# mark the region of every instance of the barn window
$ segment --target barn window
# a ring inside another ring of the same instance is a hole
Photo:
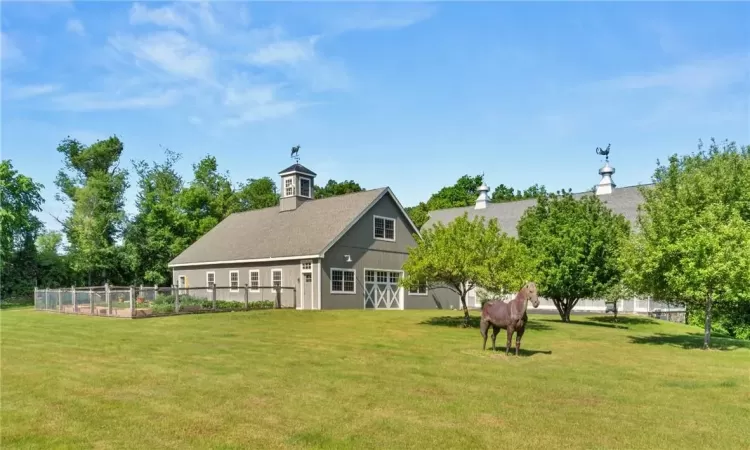
[[[206,275],[206,281],[207,291],[211,292],[213,287],[214,285],[215,287],[215,272],[207,272]]]
[[[293,196],[294,194],[294,180],[292,177],[288,177],[284,179],[284,192],[286,197]]]
[[[309,198],[311,197],[311,190],[310,185],[311,187],[310,179],[308,178],[302,178],[301,176],[300,181],[300,195],[304,197]]]
[[[230,271],[229,275],[230,287],[230,291],[235,292],[239,291],[239,272],[237,271]]]
[[[272,272],[272,283],[274,287],[278,287],[281,288],[282,284],[282,270],[280,269],[274,269]],[[280,289],[280,291],[284,291],[282,290]]]
[[[331,293],[355,293],[355,271],[352,269],[331,269]]]
[[[258,291],[259,289],[259,271],[257,270],[250,270],[249,273],[249,278],[250,282],[249,285],[249,289],[252,291]]]
[[[378,216],[374,216],[374,238],[377,239],[393,241],[395,240],[395,219],[391,218],[384,217]]]
[[[427,287],[426,283],[419,283],[418,286],[410,288],[409,290],[409,294],[412,295],[427,295]]]

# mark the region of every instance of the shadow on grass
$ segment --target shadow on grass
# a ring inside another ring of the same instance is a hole
[[[551,355],[553,351],[549,350],[545,351],[539,350],[533,350],[525,349],[522,347],[519,351],[519,357],[529,357],[538,354]],[[497,346],[494,353],[500,353],[505,354],[505,346]],[[512,347],[508,353],[508,357],[515,356],[515,347]],[[487,351],[492,352],[492,348],[488,345]]]
[[[462,328],[464,324],[464,316],[441,316],[439,317],[433,317],[419,323],[422,325],[427,325]],[[551,327],[536,320],[530,320],[526,326],[526,330],[550,330]],[[470,316],[468,328],[479,328],[480,324],[480,316]]]
[[[628,325],[647,325],[645,324],[655,325],[660,322],[650,318],[628,317],[619,316],[616,323],[613,316],[595,316],[593,317],[587,317],[586,320],[572,320],[567,324],[617,329],[629,329]],[[554,318],[549,318],[539,319],[545,322],[565,323],[558,317]]]
[[[697,349],[703,347],[703,334],[693,333],[676,335],[657,333],[657,334],[645,336],[629,336],[630,342],[636,344],[661,345],[666,345],[678,347],[685,349]],[[715,350],[728,351],[740,349],[750,349],[750,341],[746,341],[728,338],[716,337],[712,336],[711,339],[710,349]]]

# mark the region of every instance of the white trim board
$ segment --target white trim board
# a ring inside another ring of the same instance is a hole
[[[190,263],[175,263],[177,264],[170,263],[167,267],[184,267],[208,265],[231,264],[253,263],[260,262],[266,262],[285,261],[303,259],[319,258],[323,256],[315,254],[317,255],[286,256],[284,257],[274,257],[260,258],[237,260],[227,260],[213,261]]]

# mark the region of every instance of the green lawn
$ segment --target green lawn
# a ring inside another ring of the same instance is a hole
[[[459,313],[448,311],[255,311],[131,320],[62,315],[12,308],[1,312],[2,448],[182,448],[371,448],[375,449],[512,448],[750,448],[750,343],[715,338],[716,351],[697,350],[702,340],[699,329],[641,318],[623,318],[623,328],[613,328],[608,317],[575,318],[576,323],[562,325],[554,315],[532,315],[524,340],[521,357],[505,357],[502,352],[482,351],[479,330],[457,328]]]

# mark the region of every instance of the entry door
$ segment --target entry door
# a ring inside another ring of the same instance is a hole
[[[312,281],[312,274],[308,272],[302,273],[303,279],[303,286],[302,291],[303,295],[302,302],[302,309],[312,309],[312,300],[313,296]]]
[[[403,301],[403,289],[398,284],[401,275],[401,271],[392,271],[372,269],[365,269],[365,309],[402,309]]]

